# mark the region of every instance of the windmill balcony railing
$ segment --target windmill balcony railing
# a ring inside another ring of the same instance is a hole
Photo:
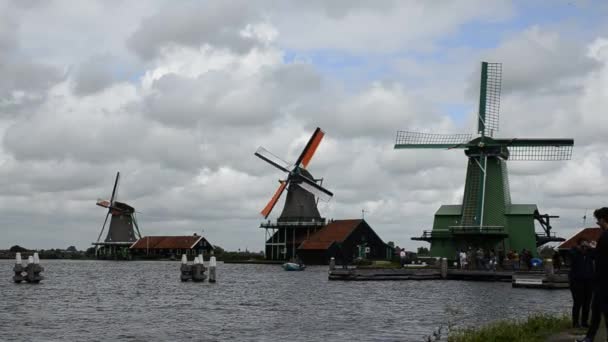
[[[505,229],[504,231],[504,226],[481,226],[475,225],[477,226],[450,226],[449,229],[451,233],[456,234],[506,234]]]
[[[260,228],[270,228],[291,227],[320,227],[324,226],[328,223],[325,218],[320,219],[300,218],[290,218],[289,220],[273,221],[269,220],[260,224]]]

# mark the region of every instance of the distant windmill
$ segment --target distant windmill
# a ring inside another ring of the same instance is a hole
[[[452,257],[457,249],[481,245],[488,248],[511,249],[519,250],[525,248],[534,252],[537,246],[550,241],[562,240],[551,236],[549,218],[557,217],[539,214],[536,205],[512,204],[507,173],[507,160],[534,160],[553,161],[570,159],[574,139],[522,139],[518,138],[498,139],[492,137],[494,132],[498,131],[501,84],[502,64],[482,62],[477,133],[481,136],[473,139],[470,134],[435,134],[398,131],[396,138],[395,149],[463,149],[468,159],[465,187],[462,205],[444,205],[437,211],[432,231],[425,231],[422,237],[412,239],[431,242],[431,255]],[[544,229],[546,234],[536,234],[534,230],[534,219],[538,220]]]
[[[328,201],[334,194],[319,184],[320,180],[315,179],[307,169],[309,164],[325,134],[320,128],[316,129],[295,163],[291,165],[261,147],[255,152],[256,156],[287,174],[286,179],[279,180],[279,187],[264,208],[260,212],[264,219],[268,217],[283,193],[287,188],[287,195],[283,209],[276,223],[264,223],[260,226],[266,229],[266,238],[267,257],[272,260],[279,259],[288,259],[295,256],[296,245],[303,235],[308,235],[325,224],[325,220],[318,211],[316,198]]]
[[[97,201],[97,205],[108,209],[107,213],[97,240],[94,244],[98,249],[101,247],[110,247],[110,253],[118,252],[119,247],[128,247],[141,237],[135,216],[135,209],[125,203],[116,201],[120,175],[119,171],[117,173],[110,200],[105,200],[101,199]],[[105,240],[100,242],[102,236],[107,222],[111,214],[110,225]]]

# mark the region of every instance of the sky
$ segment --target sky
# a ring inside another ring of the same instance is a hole
[[[253,156],[259,145],[293,163],[317,126],[327,133],[307,169],[335,194],[331,201],[318,204],[321,215],[331,219],[365,218],[382,239],[410,249],[428,244],[410,240],[432,226],[434,212],[442,205],[461,202],[467,161],[462,151],[393,150],[397,129],[441,133],[475,133],[480,61],[500,62],[504,65],[498,138],[575,138],[572,160],[559,162],[515,161],[508,163],[513,203],[537,204],[541,212],[561,216],[552,221],[556,234],[567,237],[584,226],[593,226],[592,210],[605,205],[608,186],[608,23],[608,4],[604,1],[488,1],[481,0],[445,1],[266,0],[252,1],[125,1],[0,0],[0,249],[17,244],[30,248],[87,248],[98,236],[106,211],[94,204],[98,198],[110,198],[116,171],[122,172],[117,198],[135,207],[143,235],[178,235],[203,233],[211,243],[232,250],[262,250],[264,241],[260,211],[273,194],[283,173]]]

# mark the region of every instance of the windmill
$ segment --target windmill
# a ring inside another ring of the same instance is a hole
[[[315,179],[307,169],[309,164],[325,134],[320,128],[316,128],[310,139],[294,164],[289,164],[262,147],[258,148],[255,155],[286,174],[286,178],[279,181],[279,185],[273,196],[260,213],[265,219],[269,216],[285,190],[287,190],[287,195],[283,209],[276,222],[269,221],[261,224],[261,228],[266,229],[266,256],[271,260],[288,260],[295,257],[297,245],[301,240],[325,225],[325,219],[321,217],[317,207],[317,199],[329,200],[334,194],[322,186],[322,179]]]
[[[434,134],[403,131],[398,131],[394,149],[463,149],[468,160],[463,201],[461,205],[443,205],[436,213],[432,231],[424,231],[422,236],[412,239],[431,242],[431,255],[436,256],[452,257],[459,248],[475,247],[496,248],[503,251],[527,249],[535,253],[537,247],[549,241],[564,241],[551,234],[549,219],[557,216],[541,215],[536,205],[520,204],[512,204],[507,171],[507,161],[554,161],[570,159],[574,142],[573,139],[550,139],[494,138],[493,133],[498,132],[502,68],[502,64],[482,62],[478,118],[477,138],[467,134]],[[536,219],[541,225],[544,231],[536,234],[534,223]]]
[[[117,172],[110,200],[105,200],[101,199],[97,201],[97,205],[108,209],[107,213],[97,240],[94,244],[97,250],[102,249],[106,249],[103,254],[114,255],[119,252],[125,253],[125,248],[131,246],[135,241],[141,237],[135,216],[135,209],[126,203],[116,201],[120,176],[120,172]],[[110,223],[106,237],[104,241],[100,242],[102,236],[107,222],[111,215]]]

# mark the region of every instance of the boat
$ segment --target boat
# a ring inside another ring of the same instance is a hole
[[[307,267],[303,264],[301,264],[290,262],[286,262],[288,263],[285,263],[281,266],[287,271],[302,271]]]

